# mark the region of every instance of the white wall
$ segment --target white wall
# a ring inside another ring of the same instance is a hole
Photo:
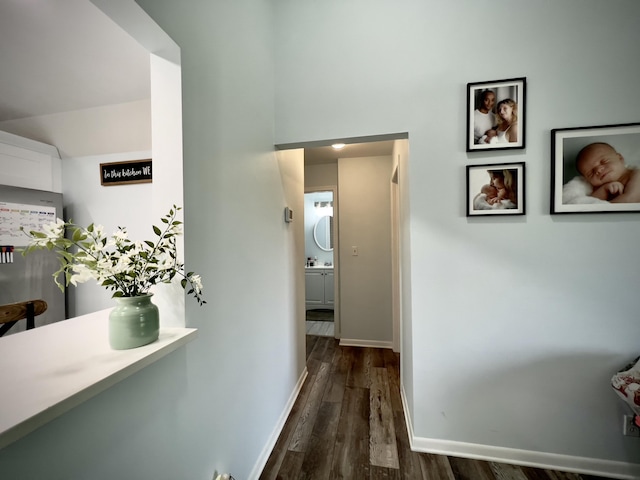
[[[294,211],[294,217],[293,222],[282,224],[285,232],[285,244],[283,248],[287,259],[284,267],[290,274],[287,280],[287,284],[283,286],[282,291],[288,311],[286,315],[293,320],[292,329],[286,333],[287,339],[295,349],[295,353],[290,359],[296,362],[290,365],[292,371],[298,372],[301,365],[305,364],[306,360],[305,327],[305,274],[302,260],[305,251],[304,232],[304,224],[302,215],[297,214],[304,211],[304,151],[299,149],[276,152],[284,193],[283,216],[285,205]]]
[[[276,144],[408,131],[411,151],[407,174],[410,199],[411,296],[410,300],[411,332],[410,368],[403,373],[415,443],[418,448],[517,459],[521,451],[537,452],[536,461],[625,474],[625,462],[640,463],[636,440],[621,436],[621,416],[626,410],[609,386],[611,375],[637,355],[640,324],[637,320],[640,299],[629,290],[637,281],[640,259],[634,252],[640,226],[634,214],[550,217],[549,213],[550,129],[638,121],[640,98],[637,93],[640,4],[634,0],[538,2],[520,0],[402,1],[303,2],[285,0],[276,2]],[[465,153],[466,83],[516,77],[528,77],[527,148],[523,151]],[[527,215],[520,218],[466,219],[464,205],[465,165],[525,161],[527,166]],[[492,50],[496,37],[505,39],[506,47]],[[500,12],[509,12],[508,21],[500,21]],[[604,267],[614,275],[595,273]]]
[[[411,214],[409,188],[409,140],[398,140],[393,143],[392,164],[397,167],[398,197],[398,217],[397,221],[398,249],[399,291],[400,326],[400,338],[401,386],[404,392],[405,408],[409,416],[413,418],[413,347],[412,314],[411,260],[410,215]]]
[[[92,223],[99,224],[105,227],[105,233],[109,235],[121,226],[127,228],[129,238],[143,240],[156,238],[150,225],[152,209],[150,198],[152,194],[152,184],[144,184],[100,186],[100,163],[104,163],[151,158],[151,151],[116,154],[69,158],[63,159],[63,199],[65,207],[65,218],[85,227]],[[70,286],[68,290],[68,317],[74,317],[99,310],[113,307],[112,293],[92,280],[76,287]],[[159,217],[154,223],[160,227]]]
[[[339,158],[338,163],[340,219],[340,279],[341,341],[355,344],[391,347],[392,338],[391,281],[391,230],[390,207],[391,157]],[[351,251],[354,246],[359,250],[357,256]]]

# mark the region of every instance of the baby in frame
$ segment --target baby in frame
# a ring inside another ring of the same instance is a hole
[[[616,210],[616,204],[640,203],[640,171],[637,164],[640,160],[640,134],[599,137],[565,140],[564,157],[564,184],[562,188],[562,205],[598,205],[597,210]],[[633,157],[633,162],[628,161]]]

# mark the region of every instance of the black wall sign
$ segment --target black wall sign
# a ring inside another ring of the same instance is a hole
[[[101,184],[105,186],[142,183],[152,183],[152,159],[146,159],[144,160],[138,160],[109,163],[101,163],[100,168]]]

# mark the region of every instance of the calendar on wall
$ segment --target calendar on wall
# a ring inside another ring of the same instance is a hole
[[[8,245],[24,247],[28,245],[29,241],[29,237],[21,230],[21,227],[28,232],[31,231],[41,231],[45,225],[56,220],[56,208],[53,206],[47,206],[0,202],[0,245]]]

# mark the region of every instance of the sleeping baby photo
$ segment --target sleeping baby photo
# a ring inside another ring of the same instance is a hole
[[[640,211],[640,132],[637,125],[632,125],[605,127],[594,127],[590,129],[562,130],[554,130],[554,156],[552,168],[555,174],[552,196],[552,213],[591,212]]]

